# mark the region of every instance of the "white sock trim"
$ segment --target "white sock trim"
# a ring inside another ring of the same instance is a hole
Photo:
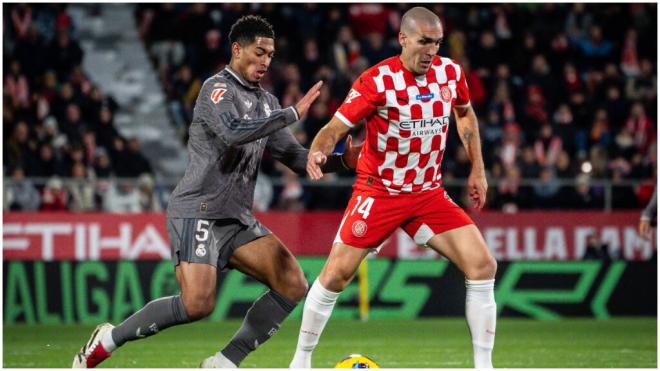
[[[471,289],[473,289],[479,291],[485,291],[490,289],[494,289],[495,279],[481,280],[472,280],[466,279],[465,282],[466,288]]]
[[[314,282],[310,291],[314,290],[319,293],[322,299],[326,299],[324,301],[330,302],[334,303],[337,299],[341,293],[342,292],[334,292],[327,289],[321,284],[319,279],[317,278]]]
[[[117,345],[115,343],[112,337],[112,330],[105,332],[101,339],[101,343],[104,349],[108,352],[112,352],[117,349]]]

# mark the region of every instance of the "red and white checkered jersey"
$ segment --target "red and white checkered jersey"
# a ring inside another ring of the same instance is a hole
[[[355,189],[376,189],[386,191],[391,194],[420,192],[438,188],[441,184],[440,166],[446,144],[450,116],[453,107],[464,107],[470,104],[469,91],[462,68],[451,59],[435,56],[426,75],[416,76],[404,68],[398,56],[383,61],[364,72],[354,83],[345,100],[334,115],[351,128],[362,119],[366,119],[366,137],[356,169],[358,176]]]

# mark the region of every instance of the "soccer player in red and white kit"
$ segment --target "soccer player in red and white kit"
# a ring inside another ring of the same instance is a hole
[[[429,247],[448,258],[464,273],[466,280],[466,316],[473,343],[474,366],[478,368],[492,368],[491,355],[494,344],[496,321],[496,304],[494,298],[494,279],[497,265],[479,231],[469,216],[451,200],[441,185],[440,166],[447,138],[451,112],[455,114],[457,130],[471,160],[472,167],[468,180],[469,196],[476,209],[481,209],[485,202],[487,184],[481,150],[477,118],[471,106],[465,73],[452,59],[436,56],[444,33],[441,22],[433,12],[421,7],[414,7],[403,15],[399,37],[402,50],[400,55],[385,60],[365,71],[354,83],[347,97],[330,122],[321,129],[313,141],[308,158],[307,171],[312,180],[323,176],[320,167],[339,140],[362,119],[366,120],[366,136],[357,165],[357,181],[325,266],[307,294],[297,348],[290,368],[310,368],[312,354],[340,293],[352,280],[361,261],[400,226],[417,244]]]

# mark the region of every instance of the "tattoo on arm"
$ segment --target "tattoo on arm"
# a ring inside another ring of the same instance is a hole
[[[462,137],[465,144],[471,143],[470,142],[473,137],[473,134],[471,130],[467,129],[465,130],[464,131]]]

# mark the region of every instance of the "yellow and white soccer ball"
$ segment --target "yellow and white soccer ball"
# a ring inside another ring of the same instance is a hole
[[[354,368],[352,369],[360,368],[358,369],[365,368],[379,368],[377,363],[371,359],[363,355],[357,354],[352,354],[347,357],[343,359],[335,365],[335,368]]]

